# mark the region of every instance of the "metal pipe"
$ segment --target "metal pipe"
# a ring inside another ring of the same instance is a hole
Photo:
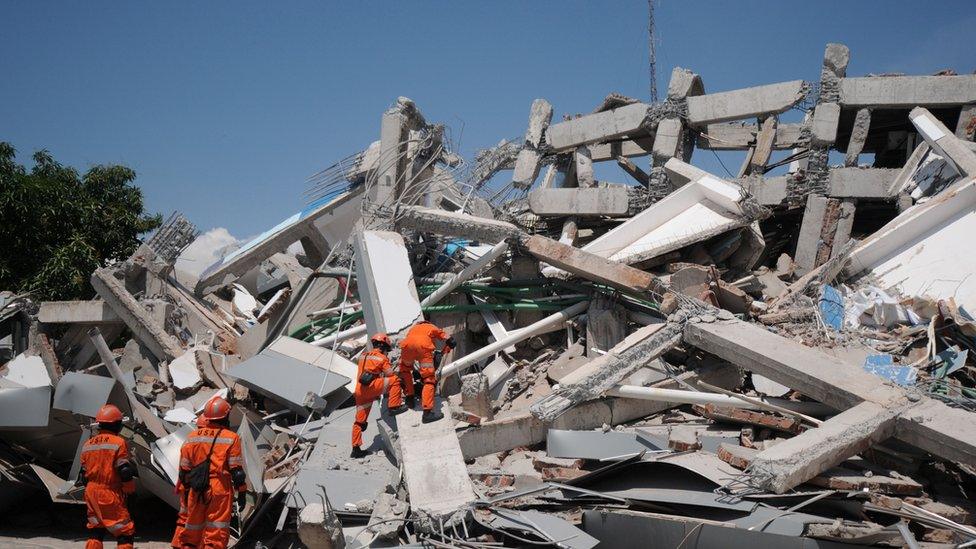
[[[496,259],[508,250],[508,244],[505,240],[497,244],[475,261],[467,266],[447,282],[432,293],[421,302],[421,307],[432,305],[438,302],[464,282],[480,273],[484,269],[491,265]]]
[[[590,304],[587,300],[576,304],[542,319],[537,322],[509,334],[505,337],[457,360],[443,367],[440,376],[444,378],[463,370],[484,359],[512,345],[538,334],[547,332],[559,327],[564,322],[586,310]]]
[[[368,332],[368,327],[364,324],[359,325],[315,341],[311,342],[312,345],[321,347],[325,347],[337,342],[343,341],[364,335]]]
[[[696,404],[703,405],[712,404],[747,409],[761,409],[754,404],[724,395],[711,393],[630,385],[620,385],[608,391],[608,395],[612,396],[645,400],[686,404]]]

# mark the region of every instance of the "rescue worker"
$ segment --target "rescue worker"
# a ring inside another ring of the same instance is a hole
[[[177,495],[180,503],[180,506],[177,517],[176,528],[171,541],[171,547],[175,549],[180,549],[182,545],[181,539],[181,535],[185,527],[187,516],[187,503],[184,494],[184,488],[178,477],[175,489]],[[196,418],[196,426],[199,428],[207,427],[207,420],[202,414]]]
[[[231,520],[234,495],[235,490],[239,507],[244,507],[246,491],[246,477],[240,439],[236,433],[229,429],[230,404],[222,398],[213,398],[205,405],[203,413],[207,425],[191,432],[181,448],[180,479],[183,500],[186,507],[186,521],[179,538],[182,549],[203,548],[226,548],[229,541],[229,528]]]
[[[356,412],[352,430],[352,447],[351,457],[360,458],[368,454],[362,447],[363,441],[362,434],[368,424],[368,418],[373,402],[378,399],[385,393],[387,394],[387,406],[390,414],[396,415],[409,409],[403,404],[400,382],[387,355],[393,347],[390,338],[384,333],[376,333],[371,338],[372,349],[363,355],[358,362],[357,381],[354,393]]]
[[[402,382],[405,386],[407,405],[412,408],[415,404],[413,377],[414,362],[419,363],[419,374],[422,382],[421,399],[423,411],[422,421],[425,423],[439,420],[444,417],[442,413],[434,409],[436,386],[436,372],[442,355],[451,351],[456,345],[454,338],[432,323],[426,320],[421,320],[411,328],[400,344],[401,351],[399,368]],[[437,350],[436,341],[444,341],[443,349]]]
[[[106,530],[115,537],[119,549],[132,549],[135,528],[125,503],[125,497],[135,491],[134,477],[137,476],[135,467],[130,461],[125,439],[119,436],[123,419],[121,411],[114,405],[106,404],[97,412],[98,433],[85,442],[81,454],[81,467],[78,482],[85,485],[84,497],[87,507],[89,537],[85,545],[86,549],[102,549]]]

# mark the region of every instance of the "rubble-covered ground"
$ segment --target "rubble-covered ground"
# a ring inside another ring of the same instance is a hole
[[[139,495],[132,503],[142,540],[164,545],[171,522],[179,448],[204,403],[216,393],[233,402],[232,425],[242,437],[250,494],[231,531],[240,546],[307,547],[733,547],[954,547],[976,541],[976,360],[976,260],[971,252],[976,226],[976,74],[847,76],[848,47],[828,43],[819,82],[792,81],[708,94],[699,74],[675,68],[665,102],[652,104],[611,93],[593,112],[553,122],[553,106],[542,98],[532,102],[523,140],[502,142],[467,161],[449,149],[444,126],[428,121],[412,101],[401,97],[382,116],[378,140],[312,177],[306,208],[223,257],[196,278],[173,267],[199,231],[176,214],[129,259],[92,272],[93,301],[34,302],[29,295],[0,294],[0,510],[8,517],[42,499],[53,502],[44,519],[13,521],[1,534],[63,532],[81,512],[77,457],[98,407],[110,401],[127,411],[126,429],[139,470]],[[386,332],[397,340],[422,316],[447,330],[459,343],[440,363],[438,403],[446,418],[423,424],[419,408],[393,418],[375,405],[365,434],[369,456],[350,459],[356,363],[371,333]],[[745,152],[735,179],[705,172],[690,163],[695,148]],[[593,167],[615,162],[631,181],[597,181]],[[802,123],[778,121],[790,109],[804,112]]]

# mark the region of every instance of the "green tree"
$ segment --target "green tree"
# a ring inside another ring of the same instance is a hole
[[[62,166],[45,150],[33,154],[34,167],[29,171],[15,161],[15,150],[10,144],[0,141],[0,289],[21,292],[30,291],[35,300],[87,299],[94,295],[88,279],[96,268],[128,258],[139,245],[138,236],[159,227],[162,216],[145,214],[141,189],[129,184],[135,179],[136,173],[125,166],[111,165],[94,166],[82,176],[73,168]]]

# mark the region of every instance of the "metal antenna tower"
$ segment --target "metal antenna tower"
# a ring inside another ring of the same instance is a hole
[[[656,78],[656,59],[655,36],[654,9],[654,0],[648,0],[648,40],[649,62],[649,72],[650,98],[652,102],[658,102],[658,97]]]

